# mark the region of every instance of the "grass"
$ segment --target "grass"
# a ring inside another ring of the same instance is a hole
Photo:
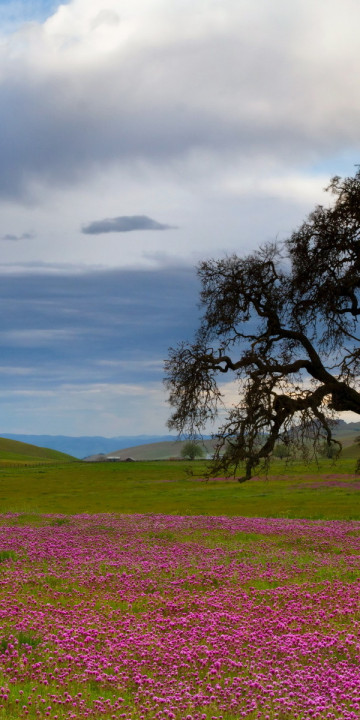
[[[10,635],[6,638],[7,637],[2,638],[0,645],[0,652],[3,653],[7,650],[10,644],[16,644],[19,650],[24,649],[33,649],[37,647],[40,643],[40,639],[35,636],[31,633],[22,631],[18,631],[15,635]]]
[[[37,465],[69,462],[74,462],[74,457],[48,448],[44,448],[21,442],[5,438],[0,438],[0,467]]]
[[[0,469],[0,512],[17,512],[23,515],[17,522],[36,521],[37,513],[51,513],[64,514],[113,512],[122,513],[152,513],[190,515],[230,515],[320,519],[360,519],[360,506],[357,500],[360,479],[353,476],[345,481],[333,479],[335,474],[354,473],[354,459],[342,459],[335,465],[329,460],[323,460],[319,467],[299,464],[288,466],[281,461],[272,465],[270,477],[239,484],[235,480],[199,482],[205,472],[204,462],[151,462],[95,464],[70,463],[39,467],[9,467]],[[190,467],[194,474],[191,478],[184,471]],[[65,521],[52,518],[52,522],[60,525]]]
[[[4,550],[0,551],[0,563],[6,562],[10,560],[15,560],[16,558],[16,554],[14,551],[8,550]]]

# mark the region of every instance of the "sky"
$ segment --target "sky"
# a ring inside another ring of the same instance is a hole
[[[286,238],[318,203],[329,203],[324,190],[333,175],[352,175],[360,157],[360,44],[358,40],[360,6],[357,0],[221,0],[71,0],[62,4],[52,0],[0,0],[0,433],[104,435],[164,434],[169,412],[162,380],[167,348],[192,337],[199,320],[197,266],[201,260],[251,252],[266,241]]]

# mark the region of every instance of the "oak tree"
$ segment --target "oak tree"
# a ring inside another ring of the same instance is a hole
[[[173,411],[168,427],[197,436],[211,422],[220,422],[212,471],[236,472],[239,465],[246,469],[239,481],[250,479],[260,464],[267,464],[276,445],[280,442],[308,457],[326,443],[329,448],[341,448],[333,433],[334,419],[339,412],[350,411],[360,414],[360,395],[358,383],[360,359],[359,334],[360,300],[360,169],[353,177],[332,179],[327,190],[333,196],[329,207],[319,205],[284,243],[269,243],[245,257],[234,256],[202,262],[198,269],[201,285],[202,320],[194,341],[170,349],[166,365],[166,382]],[[223,393],[229,379],[233,380],[234,401],[225,408]]]

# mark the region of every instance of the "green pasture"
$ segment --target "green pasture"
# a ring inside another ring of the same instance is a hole
[[[78,462],[28,467],[0,467],[0,512],[21,512],[24,519],[36,513],[61,513],[65,514],[113,512],[118,513],[153,513],[191,515],[231,515],[323,519],[360,519],[360,478],[354,475],[354,458],[345,458],[335,464],[330,460],[322,460],[320,465],[286,465],[282,460],[272,465],[269,478],[264,477],[241,484],[234,479],[201,481],[206,469],[205,462],[171,462],[101,463],[91,464]],[[347,472],[348,477],[340,477]]]

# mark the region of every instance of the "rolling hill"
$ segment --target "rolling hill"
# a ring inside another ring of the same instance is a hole
[[[164,436],[146,435],[109,437],[97,436],[85,436],[41,435],[19,434],[9,433],[2,431],[0,435],[2,437],[45,448],[50,448],[69,455],[79,459],[96,454],[104,453],[106,454],[124,448],[168,440],[176,440],[175,436],[168,435]]]
[[[125,460],[128,458],[138,461],[167,460],[173,458],[180,458],[183,445],[187,441],[173,440],[134,445],[130,445],[108,453],[102,453],[88,456],[83,460],[87,462],[105,462],[111,460]],[[360,434],[360,423],[341,423],[334,433],[343,444],[342,458],[359,457],[359,446],[354,442]],[[210,439],[204,439],[202,443],[204,450],[204,457],[213,455],[212,454],[215,441]]]
[[[75,457],[47,448],[43,448],[33,445],[13,440],[6,438],[0,437],[0,466],[19,465],[27,465],[46,464],[63,463],[75,461]]]
[[[128,458],[138,461],[165,460],[173,458],[180,459],[182,448],[186,441],[172,440],[140,445],[121,449],[107,454],[100,455],[96,455],[85,458],[85,462],[94,462],[114,460],[125,460]],[[214,441],[205,438],[202,443],[204,451],[204,457],[212,454]]]
[[[40,462],[64,462],[69,459],[103,460],[109,457],[131,457],[136,460],[144,460],[167,459],[171,457],[179,457],[181,453],[182,442],[170,435],[164,436],[141,435],[135,436],[122,436],[107,438],[100,436],[81,436],[77,437],[65,436],[35,435],[17,435],[4,432],[0,439],[1,443],[14,442],[13,446],[0,447],[0,464],[2,453],[10,453],[10,461],[15,463],[22,462],[30,462],[30,458],[38,458]],[[360,432],[360,422],[347,423],[341,420],[335,430],[335,434],[343,444],[344,451],[350,452],[351,456],[358,457],[358,452],[355,446],[351,451],[346,450],[353,445]],[[209,453],[211,453],[211,442],[207,437],[204,441]],[[19,450],[21,446],[28,448],[28,452]],[[15,450],[18,446],[19,453]],[[45,454],[41,454],[44,448]],[[12,458],[12,452],[16,457]],[[25,459],[21,460],[20,455]],[[5,438],[9,438],[7,442]]]
[[[347,423],[340,421],[334,430],[334,434],[342,443],[344,448],[356,442],[356,438],[360,436],[360,422],[355,422]]]

